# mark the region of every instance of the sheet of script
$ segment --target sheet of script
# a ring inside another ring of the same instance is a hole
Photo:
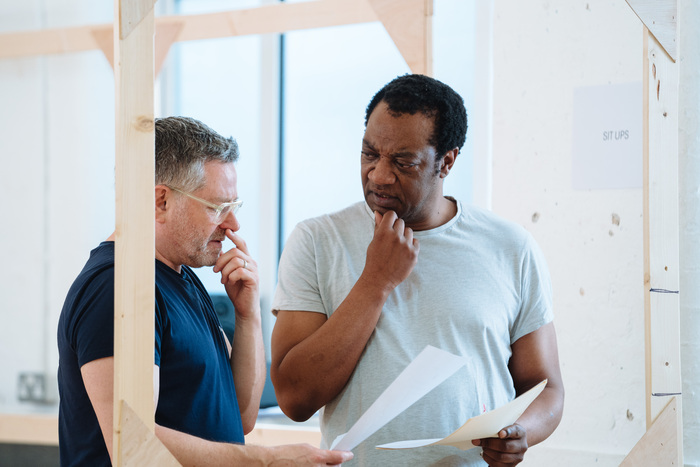
[[[433,445],[444,445],[453,446],[466,450],[476,447],[470,442],[475,439],[490,438],[497,437],[498,432],[503,428],[513,424],[542,391],[547,383],[546,379],[537,385],[510,402],[500,407],[469,419],[456,431],[444,438],[400,441],[379,445],[377,449],[407,449]]]
[[[350,429],[347,433],[338,436],[331,445],[331,449],[344,450],[351,450],[389,422],[406,409],[444,381],[467,363],[467,359],[442,350],[432,346],[426,346],[421,352],[399,375],[375,401]]]

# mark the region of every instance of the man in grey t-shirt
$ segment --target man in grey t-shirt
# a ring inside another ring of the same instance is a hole
[[[462,98],[442,82],[420,75],[404,75],[387,84],[374,96],[367,109],[361,157],[361,171],[365,200],[342,211],[303,222],[291,234],[280,262],[279,282],[273,305],[277,320],[273,334],[271,374],[281,409],[294,420],[305,420],[323,407],[321,426],[326,446],[349,428],[408,363],[428,344],[471,358],[469,364],[356,448],[354,462],[361,465],[482,465],[503,466],[521,463],[526,448],[547,438],[560,422],[564,397],[552,314],[551,285],[543,256],[531,236],[521,228],[486,211],[467,207],[443,194],[443,184],[466,138],[467,120]],[[435,447],[400,452],[374,450],[377,444],[405,439],[445,437],[472,416],[503,404],[547,378],[547,387],[515,424],[502,428],[497,438],[474,441],[481,448],[463,452],[455,448]]]

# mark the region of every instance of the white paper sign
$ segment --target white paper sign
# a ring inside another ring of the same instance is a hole
[[[430,391],[441,383],[467,363],[467,359],[436,348],[428,345],[402,372],[357,421],[346,434],[340,435],[332,442],[331,449],[344,450],[352,450],[358,445]]]
[[[629,83],[575,88],[573,98],[573,119],[572,182],[575,190],[631,188],[641,188],[643,179],[643,141],[642,136],[643,124],[642,106],[643,96],[641,83]]]

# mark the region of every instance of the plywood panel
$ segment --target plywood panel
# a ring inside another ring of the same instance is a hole
[[[677,60],[678,38],[678,4],[677,0],[626,0],[646,27],[669,55],[674,62]]]
[[[681,444],[678,431],[676,429],[676,422],[680,415],[680,411],[677,406],[677,398],[672,398],[665,408],[640,440],[620,465],[620,467],[670,467],[683,465],[677,460],[677,454]]]
[[[137,467],[147,466],[170,467],[176,467],[180,465],[173,455],[169,452],[155,435],[143,422],[127,403],[122,404],[120,424],[123,430],[123,448],[120,459],[122,467],[126,467],[130,466]]]

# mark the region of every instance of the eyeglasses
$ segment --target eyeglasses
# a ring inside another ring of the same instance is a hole
[[[218,224],[222,223],[229,213],[233,213],[235,215],[244,202],[239,199],[234,200],[234,201],[217,205],[192,194],[173,187],[169,187],[170,189],[186,196],[206,206],[211,209],[213,221]]]

